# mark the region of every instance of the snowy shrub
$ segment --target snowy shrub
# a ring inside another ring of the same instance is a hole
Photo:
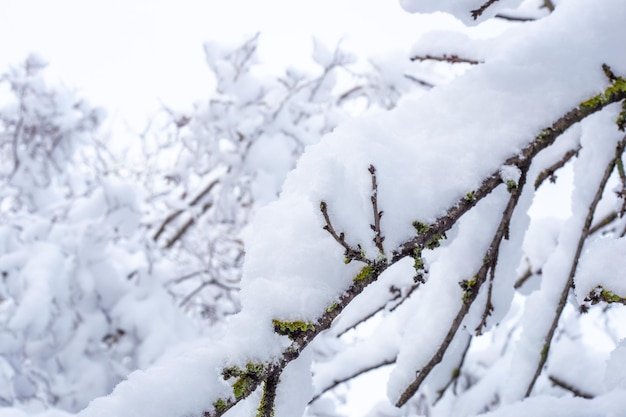
[[[0,79],[7,87],[0,111],[0,167],[0,387],[0,404],[35,411],[53,407],[74,411],[81,409],[94,397],[106,394],[131,371],[152,364],[168,346],[198,334],[193,325],[172,303],[172,299],[158,283],[159,266],[150,264],[139,233],[140,208],[136,190],[119,178],[98,171],[98,158],[84,159],[93,154],[93,141],[103,117],[102,110],[91,107],[68,90],[48,87],[42,73],[45,65],[38,57],[30,56],[21,67],[12,68]]]

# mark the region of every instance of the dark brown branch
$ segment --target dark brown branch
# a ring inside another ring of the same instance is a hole
[[[411,81],[412,81],[424,87],[428,88],[432,88],[435,86],[434,84],[416,77],[416,76],[409,74],[404,74],[404,77]]]
[[[158,240],[158,239],[165,230],[168,224],[175,220],[178,216],[184,212],[184,210],[180,209],[170,214],[163,222],[153,237],[154,242]],[[189,207],[192,207],[199,203],[219,182],[219,179],[216,179],[210,183],[189,203]],[[176,236],[172,239],[168,243],[166,247],[168,248],[172,246],[175,241],[179,239],[186,231],[192,224],[184,224],[182,233],[180,229]],[[206,211],[207,208],[202,211]]]
[[[480,61],[468,58],[462,58],[455,54],[450,55],[444,54],[440,56],[435,56],[427,54],[428,55],[417,55],[410,58],[411,61],[430,61],[445,62],[453,64],[461,63],[465,63],[473,65],[477,65],[483,63]]]
[[[353,260],[369,263],[369,260],[364,256],[359,245],[356,249],[350,246],[345,240],[345,234],[342,232],[338,234],[335,230],[330,219],[327,208],[327,203],[323,201],[320,204],[320,210],[324,218],[326,223],[323,227],[345,250],[344,254],[346,258],[346,262],[349,262]]]
[[[517,279],[514,285],[514,289],[518,289],[522,286],[523,286],[526,281],[536,274],[539,275],[541,274],[541,270],[538,271],[534,273],[532,272],[530,267],[528,267],[524,274]]]
[[[596,233],[603,228],[608,225],[616,219],[618,218],[618,213],[614,211],[612,212],[611,212],[598,222],[590,228],[588,232],[588,236],[592,235]]]
[[[371,175],[372,185],[371,204],[372,202],[374,224],[370,226],[375,233],[373,240],[381,255],[384,255],[384,251],[383,242],[385,238],[382,236],[380,222],[383,212],[378,210],[378,202],[377,187],[376,170],[374,166],[370,165],[368,169]]]
[[[396,304],[389,308],[388,312],[393,312],[407,300],[409,299],[412,294],[422,283],[421,281],[411,285],[405,296],[401,296],[398,289],[394,287],[389,288],[389,292],[393,294],[395,289],[397,291],[396,295],[389,299],[387,301],[385,304],[377,308],[355,322],[337,334],[337,337],[341,337],[349,331],[354,329],[363,323],[367,321],[385,309],[392,302],[400,298],[400,301],[396,303]]]
[[[497,259],[497,254],[494,254],[491,262],[494,262],[490,265],[489,278],[489,283],[487,293],[487,298],[483,312],[481,317],[481,321],[475,329],[476,335],[482,335],[483,328],[485,328],[487,324],[487,321],[493,311],[494,307],[492,301],[492,295],[493,283],[495,276],[495,271]],[[496,252],[499,252],[499,247],[496,248]]]
[[[484,262],[474,277],[469,281],[465,281],[461,284],[466,284],[462,303],[460,308],[451,324],[447,333],[436,352],[426,364],[418,371],[415,379],[404,391],[396,403],[397,408],[403,406],[417,391],[422,383],[434,368],[440,362],[461,325],[471,306],[476,299],[480,289],[487,279],[487,275],[491,267],[491,262]],[[506,207],[503,212],[501,220],[492,240],[486,255],[490,257],[492,253],[497,253],[500,244],[508,232],[509,224],[525,183],[526,175],[530,162],[529,160],[525,165],[517,187],[511,191],[511,196]]]
[[[453,384],[456,386],[458,379],[461,375],[461,370],[470,347],[471,346],[472,336],[468,334],[468,340],[460,359],[459,363],[453,372],[450,379],[444,387],[438,390],[438,395],[434,402],[437,403],[443,396],[448,388]]]
[[[484,13],[484,11],[499,0],[487,0],[489,1],[485,2],[482,6],[477,9],[471,11],[471,15],[474,20],[475,20]]]
[[[257,417],[274,417],[274,411],[277,387],[280,380],[280,372],[276,372],[269,375],[265,381],[264,386],[263,394],[258,410]]]
[[[510,21],[519,22],[523,22],[534,21],[537,19],[530,17],[512,16],[498,13],[500,14],[495,14],[495,18],[497,18]]]
[[[583,391],[560,379],[552,375],[547,376],[552,383],[552,384],[570,392],[575,396],[587,399],[593,399],[594,395],[588,393]]]
[[[310,404],[316,401],[324,394],[329,391],[334,389],[339,385],[349,381],[357,377],[366,373],[395,363],[397,359],[393,359],[385,360],[381,362],[367,367],[359,370],[349,376],[333,381],[333,383],[324,388],[317,394],[313,397],[309,403]]]
[[[566,304],[569,293],[573,285],[573,281],[585,241],[589,233],[595,211],[610,177],[612,172],[615,167],[615,158],[613,158],[606,168],[595,195],[589,207],[579,238],[566,283],[563,289],[549,330],[545,337],[539,361],[532,379],[526,391],[526,398],[530,395],[539,376],[547,360],[553,337],[558,325],[559,319]],[[622,155],[626,141],[621,141],[617,146],[616,151],[616,155]]]
[[[559,169],[563,167],[569,160],[575,156],[577,156],[580,149],[580,146],[575,149],[570,150],[565,153],[561,159],[540,173],[537,177],[534,184],[535,190],[539,188],[542,183],[547,179],[549,179],[551,183],[554,183],[556,180],[555,172]]]

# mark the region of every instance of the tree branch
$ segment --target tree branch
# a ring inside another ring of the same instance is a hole
[[[576,149],[572,149],[566,152],[561,159],[540,173],[537,177],[534,184],[535,190],[537,190],[543,182],[547,179],[549,179],[551,183],[554,183],[556,180],[555,172],[559,169],[563,167],[569,160],[575,156],[577,156],[580,149],[580,145]]]
[[[375,232],[375,236],[373,240],[381,255],[384,256],[384,249],[383,245],[384,237],[381,232],[380,220],[384,212],[378,210],[377,182],[376,177],[376,170],[374,166],[370,165],[368,169],[371,175],[372,185],[372,190],[371,201],[373,210],[373,214],[374,224],[370,225],[371,229]]]
[[[315,394],[309,403],[311,404],[319,399],[323,395],[327,392],[334,389],[338,386],[370,371],[378,369],[382,367],[390,365],[395,363],[397,359],[393,358],[395,359],[386,360],[376,364],[360,369],[356,372],[346,377],[333,381],[333,383],[322,389],[319,393]]]
[[[489,0],[486,2],[477,9],[471,11],[471,15],[474,20],[475,20],[484,13],[484,11],[499,0]]]
[[[444,355],[461,325],[471,306],[476,299],[481,287],[487,279],[487,274],[491,268],[492,262],[484,262],[478,271],[470,281],[464,281],[461,283],[465,290],[462,304],[447,333],[436,352],[426,364],[418,371],[415,379],[404,391],[396,403],[397,408],[403,406],[417,391],[422,383],[438,363],[440,363]],[[511,191],[511,196],[504,211],[499,225],[495,233],[486,255],[488,257],[498,253],[499,245],[508,233],[509,224],[525,183],[526,173],[531,161],[529,160],[523,168],[521,177],[518,182],[518,186]]]
[[[417,55],[410,58],[411,61],[432,61],[445,62],[453,64],[461,63],[465,63],[473,65],[477,65],[483,63],[480,61],[468,58],[462,58],[455,54],[450,55],[444,54],[440,56],[435,56],[427,54],[428,55]]]
[[[541,352],[540,359],[525,395],[527,397],[530,395],[539,376],[547,360],[553,337],[563,310],[566,304],[568,295],[573,285],[573,281],[584,244],[589,232],[595,211],[610,177],[615,167],[615,158],[610,161],[606,168],[595,195],[589,207],[579,238],[575,253],[572,261],[568,278],[561,294],[551,326],[544,340],[544,344]],[[616,158],[622,155],[626,142],[626,138],[619,142],[616,148]]]
[[[587,399],[593,399],[594,395],[588,393],[583,391],[560,379],[552,375],[549,375],[548,378],[552,383],[554,385],[564,389],[570,392],[575,396]]]
[[[407,256],[412,256],[414,249],[423,249],[428,241],[447,231],[458,221],[460,217],[503,182],[499,170],[484,180],[479,189],[474,191],[474,199],[468,199],[463,196],[450,208],[446,214],[439,218],[423,232],[402,244],[394,251],[392,261],[369,260],[359,253],[349,253],[366,264],[359,275],[339,298],[332,309],[327,309],[315,323],[311,323],[310,327],[294,336],[291,344],[284,349],[281,357],[265,366],[263,372],[242,390],[237,398],[227,398],[212,410],[204,413],[205,417],[220,417],[241,400],[248,397],[270,374],[281,371],[288,363],[298,358],[300,354],[317,335],[330,327],[334,319],[370,284],[376,281],[387,268]],[[515,156],[508,159],[504,164],[521,167],[532,162],[533,158],[542,150],[553,144],[562,133],[574,124],[612,104],[626,99],[626,87],[617,86],[615,81],[606,90],[584,102],[558,119],[550,126],[542,130],[528,146]],[[354,251],[332,227],[327,211],[326,203],[322,202],[320,208],[326,222],[325,228],[339,244],[348,250]],[[460,323],[467,307],[475,298],[478,293],[474,290],[473,294],[469,294],[455,320]],[[522,186],[515,188],[506,210],[515,205]],[[398,403],[404,404],[416,390],[407,389]],[[492,244],[505,232],[506,228],[503,219]],[[483,265],[485,272],[479,271],[480,275],[486,275],[487,266]],[[440,351],[434,356],[435,361],[444,351]],[[523,174],[526,169],[521,169]]]

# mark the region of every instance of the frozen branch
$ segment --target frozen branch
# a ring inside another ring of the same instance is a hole
[[[374,166],[370,165],[368,169],[371,175],[372,183],[372,190],[371,201],[373,210],[373,214],[374,224],[370,225],[371,229],[375,232],[375,236],[373,240],[381,255],[384,256],[384,249],[383,245],[384,237],[381,232],[380,220],[384,212],[378,210],[378,198],[377,191],[376,170]]]
[[[430,61],[445,62],[453,64],[464,63],[473,65],[477,65],[483,63],[480,61],[468,58],[462,58],[455,54],[448,55],[444,54],[439,56],[427,55],[417,55],[410,58],[411,61]]]
[[[417,391],[422,383],[438,363],[440,363],[445,353],[452,342],[471,306],[476,299],[482,285],[486,282],[488,273],[492,266],[492,262],[483,262],[477,273],[469,280],[461,283],[465,290],[461,306],[450,326],[449,330],[444,338],[440,343],[439,347],[435,353],[427,363],[418,371],[415,379],[404,391],[396,403],[397,408],[403,406]],[[508,203],[504,211],[499,225],[495,233],[486,255],[490,260],[492,255],[496,259],[499,248],[502,241],[508,233],[509,224],[525,183],[526,173],[531,161],[528,161],[518,182],[518,187],[512,190]]]
[[[327,203],[322,201],[320,204],[320,210],[324,218],[326,223],[323,229],[327,231],[345,250],[344,254],[346,258],[346,262],[348,263],[353,260],[369,263],[369,260],[365,258],[359,245],[355,248],[351,247],[345,240],[345,235],[343,232],[337,233],[334,228],[330,219],[327,209]]]
[[[554,334],[557,328],[560,317],[566,304],[568,295],[574,283],[574,278],[582,252],[585,240],[589,234],[595,211],[604,191],[615,165],[616,158],[621,157],[626,145],[626,140],[621,140],[616,147],[616,157],[610,161],[605,170],[595,195],[588,209],[586,217],[580,234],[575,253],[572,259],[569,275],[560,297],[550,328],[544,339],[544,344],[541,352],[540,359],[536,367],[535,372],[527,389],[525,396],[528,397],[531,393],[538,378],[547,360]]]
[[[483,14],[485,10],[495,3],[500,0],[489,0],[486,2],[477,9],[471,11],[471,15],[474,20],[475,20]]]
[[[360,369],[348,376],[334,381],[329,385],[322,388],[320,392],[314,395],[309,404],[311,404],[319,399],[323,395],[327,392],[332,390],[338,386],[355,378],[366,373],[395,363],[397,359],[393,358],[395,359],[385,360],[379,363]]]
[[[587,399],[591,399],[595,397],[593,395],[583,391],[564,381],[552,375],[549,375],[548,378],[552,383],[552,384],[572,393],[574,396]]]
[[[539,188],[546,179],[550,179],[548,180],[553,184],[556,180],[555,172],[566,165],[574,156],[577,156],[580,149],[580,146],[575,149],[572,149],[566,152],[561,159],[540,173],[537,177],[534,184],[535,190]]]

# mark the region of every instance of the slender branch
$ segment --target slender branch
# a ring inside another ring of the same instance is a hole
[[[276,372],[269,375],[265,381],[264,385],[263,396],[259,405],[257,417],[274,417],[274,413],[276,394],[278,384],[280,381],[280,372]]]
[[[580,145],[576,149],[572,149],[566,152],[561,159],[540,173],[537,177],[534,184],[535,190],[539,188],[542,183],[547,179],[549,179],[551,183],[554,183],[556,180],[555,172],[559,169],[563,167],[569,160],[575,156],[577,156],[580,149]]]
[[[539,376],[547,360],[554,334],[558,325],[559,319],[566,304],[569,293],[573,285],[574,277],[583,248],[584,244],[589,232],[595,211],[610,177],[612,172],[615,167],[615,158],[610,161],[605,170],[595,195],[589,207],[578,241],[575,253],[573,257],[568,278],[563,289],[549,330],[545,338],[539,361],[525,395],[527,397],[530,395]],[[621,155],[624,151],[626,140],[622,140],[616,147],[616,157]]]
[[[373,240],[381,255],[385,254],[383,245],[384,237],[381,232],[380,220],[383,214],[383,211],[379,211],[378,208],[377,182],[376,175],[376,170],[374,166],[370,165],[368,169],[371,175],[372,183],[372,188],[371,201],[373,210],[373,214],[374,224],[370,225],[371,229],[375,232],[375,236]]]
[[[477,65],[483,63],[480,61],[468,58],[462,58],[455,54],[450,55],[444,54],[440,56],[435,56],[427,54],[428,55],[417,55],[410,58],[411,61],[432,61],[445,62],[453,64],[461,63],[465,63],[473,65]]]
[[[527,17],[513,16],[502,14],[501,15],[500,13],[495,15],[495,18],[497,18],[510,21],[518,22],[522,22],[535,21],[536,19],[531,17]]]
[[[607,215],[590,228],[588,232],[588,236],[595,234],[597,232],[618,218],[618,214],[616,211],[612,211]]]
[[[344,254],[346,258],[346,262],[348,263],[353,260],[369,263],[369,261],[364,255],[361,250],[361,248],[358,244],[356,249],[350,246],[345,240],[345,234],[341,231],[338,235],[333,226],[329,216],[326,202],[322,201],[320,204],[320,210],[324,218],[326,223],[323,227],[345,250]]]
[[[583,398],[588,399],[593,399],[594,395],[588,393],[583,391],[560,379],[552,375],[549,375],[548,378],[552,383],[554,385],[571,392],[574,396]]]
[[[484,13],[484,11],[499,0],[489,0],[486,2],[481,6],[477,9],[471,11],[471,15],[474,20],[475,20]]]
[[[487,279],[487,274],[491,267],[491,262],[483,263],[479,270],[470,281],[463,281],[465,291],[461,306],[450,326],[449,330],[436,351],[429,361],[418,371],[415,379],[404,391],[396,403],[397,408],[403,406],[417,391],[422,383],[438,363],[440,363],[444,355],[461,325],[471,306],[476,299],[481,287]],[[487,252],[487,256],[497,252],[500,244],[508,233],[509,224],[525,183],[526,175],[530,162],[529,160],[523,168],[517,187],[513,189],[507,205],[503,212],[501,220]]]
[[[348,376],[334,381],[329,385],[325,387],[318,393],[314,395],[308,404],[311,404],[319,399],[323,395],[327,392],[332,390],[338,386],[368,372],[396,363],[396,358],[393,359],[388,359],[376,364],[360,369]]]
[[[181,214],[185,211],[180,209],[170,214],[163,222],[153,237],[154,242],[158,240],[158,239],[165,230],[166,226],[177,218]],[[219,179],[215,179],[204,188],[194,199],[189,202],[189,207],[193,207],[215,187],[219,183]],[[167,247],[169,248],[178,239],[173,239],[173,242],[168,243]],[[190,224],[185,227],[187,228],[192,225]]]
[[[195,217],[190,217],[185,223],[167,243],[164,248],[168,249],[170,248],[179,240],[180,240],[193,224],[195,223],[196,219]],[[212,202],[207,202],[202,209],[201,214],[205,213],[208,209],[212,207]]]
[[[519,289],[522,285],[523,287],[524,283],[534,275],[541,275],[541,270],[538,271],[533,273],[530,267],[528,267],[522,276],[519,277],[516,281],[514,285],[514,289]]]
[[[461,375],[461,370],[470,347],[471,346],[472,336],[468,334],[468,339],[466,345],[462,354],[459,362],[457,366],[453,371],[451,377],[447,383],[444,387],[438,390],[438,395],[434,402],[437,403],[443,396],[448,388],[453,384],[456,386],[458,379]]]
[[[428,88],[432,88],[435,86],[434,84],[416,77],[416,76],[409,74],[404,74],[403,76],[409,80],[414,82],[424,87]]]

